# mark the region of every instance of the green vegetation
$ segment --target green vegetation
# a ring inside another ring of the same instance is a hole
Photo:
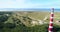
[[[48,32],[48,24],[43,24],[43,25],[35,25],[35,26],[31,26],[32,25],[31,22],[32,20],[37,19],[37,20],[40,19],[40,20],[43,20],[45,16],[48,16],[48,19],[46,20],[46,22],[49,22],[49,13],[48,12],[2,12],[0,13],[0,32]],[[54,24],[54,28],[53,29],[54,32],[60,32],[60,26],[59,25]],[[54,19],[54,23],[55,21],[60,19],[60,17],[59,17],[60,15],[59,15],[60,13],[55,13],[55,17],[54,17],[55,19]],[[59,18],[59,19],[56,19]],[[55,17],[56,17],[56,18]]]

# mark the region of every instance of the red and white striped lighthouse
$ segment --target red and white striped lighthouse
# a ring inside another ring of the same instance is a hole
[[[54,12],[54,8],[51,9],[50,20],[49,25],[48,32],[53,32],[53,22]]]

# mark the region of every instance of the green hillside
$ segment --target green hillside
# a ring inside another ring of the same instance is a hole
[[[25,12],[27,11],[23,12],[22,11],[20,12],[0,12],[0,32],[47,32],[48,30],[48,25],[50,16],[50,12]],[[59,25],[59,23],[55,21],[60,20],[60,16],[59,18],[60,14],[60,13],[56,12],[53,14],[55,14],[54,17],[54,30],[52,31],[60,32],[60,26],[56,24],[58,23]],[[40,20],[44,22],[48,22],[46,23],[44,23],[41,25],[39,23],[38,19],[39,20]],[[32,21],[36,21],[34,22],[38,23],[33,25],[32,22]],[[44,21],[45,17],[47,17],[46,21],[45,19]],[[36,25],[38,24],[39,24],[40,25]],[[58,27],[57,28],[57,26],[58,26]]]

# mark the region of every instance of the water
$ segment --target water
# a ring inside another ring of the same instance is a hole
[[[41,9],[37,8],[0,8],[0,11],[41,11],[48,12],[46,11],[50,12],[51,9],[45,9],[39,8]],[[60,12],[60,9],[54,9],[55,12]]]

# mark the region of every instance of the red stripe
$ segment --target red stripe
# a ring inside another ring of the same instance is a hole
[[[54,17],[54,14],[51,14],[51,17]]]
[[[49,26],[53,26],[52,22],[51,24],[50,22]]]
[[[50,28],[47,30],[52,31],[53,31],[53,28]]]
[[[53,21],[53,18],[50,18],[50,21]]]

